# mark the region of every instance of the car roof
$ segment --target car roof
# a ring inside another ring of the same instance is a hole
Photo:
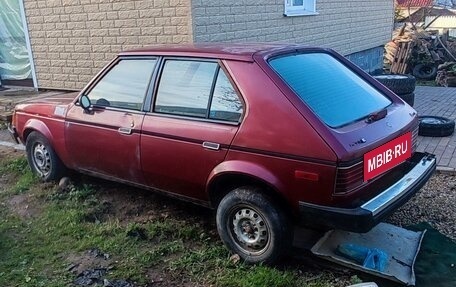
[[[120,52],[118,56],[144,56],[149,55],[172,56],[181,56],[207,58],[211,58],[226,59],[252,62],[254,54],[259,53],[263,55],[268,55],[283,51],[291,50],[295,50],[298,48],[309,48],[305,46],[295,44],[273,43],[199,43],[195,44],[162,45],[160,45],[147,47]]]

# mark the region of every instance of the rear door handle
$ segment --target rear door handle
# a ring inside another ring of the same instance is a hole
[[[202,146],[207,149],[215,150],[219,150],[220,148],[220,144],[211,142],[203,142]]]
[[[131,135],[132,133],[132,129],[130,128],[120,127],[118,130],[118,131],[120,134]]]

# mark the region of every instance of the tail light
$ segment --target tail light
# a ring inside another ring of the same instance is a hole
[[[363,173],[364,169],[363,164],[363,160],[353,165],[346,167],[338,167],[337,172],[335,188],[335,194],[342,194],[347,193],[363,184]]]

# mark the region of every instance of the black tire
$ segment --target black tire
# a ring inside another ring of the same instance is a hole
[[[386,74],[374,76],[375,79],[384,85],[393,92],[397,94],[409,94],[414,92],[416,83],[416,78],[411,75],[403,74],[399,75],[393,74]]]
[[[408,104],[413,107],[414,103],[415,95],[414,93],[409,93],[411,94],[399,94],[398,96],[402,99]]]
[[[420,116],[419,119],[420,121],[418,134],[422,136],[436,137],[440,137],[449,136],[453,134],[455,126],[455,121],[447,118],[435,116]]]
[[[426,80],[434,80],[437,74],[437,66],[433,64],[417,64],[413,69],[412,73],[416,78]]]
[[[253,187],[242,187],[234,190],[229,193],[223,198],[218,207],[216,219],[218,232],[222,240],[231,252],[238,255],[247,263],[254,264],[258,263],[273,264],[285,256],[292,247],[293,231],[293,225],[283,210],[271,199],[267,196],[261,193],[261,189]]]
[[[37,175],[43,181],[48,182],[46,181],[58,180],[62,177],[65,172],[66,168],[65,167],[49,142],[41,133],[34,131],[29,134],[26,141],[26,147],[27,159],[30,167],[33,173]]]

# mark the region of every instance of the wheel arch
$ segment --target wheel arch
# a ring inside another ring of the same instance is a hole
[[[54,143],[52,134],[47,126],[43,122],[36,119],[29,119],[24,126],[23,133],[22,132],[23,142],[26,143],[27,139],[31,132],[35,131],[40,133],[53,145]]]
[[[43,135],[49,143],[53,148],[56,154],[61,161],[67,163],[68,155],[64,147],[62,148],[61,144],[59,144],[53,134],[49,128],[44,122],[37,119],[29,119],[25,124],[22,133],[22,141],[25,146],[28,138],[32,132],[37,132]]]
[[[206,186],[206,190],[209,200],[210,206],[213,208],[217,208],[224,196],[237,187],[246,186],[252,186],[261,187],[265,194],[279,204],[282,209],[287,212],[291,211],[290,205],[284,194],[283,194],[278,190],[283,190],[284,184],[268,170],[264,167],[253,163],[240,161],[228,161],[230,162],[225,162],[216,167],[210,175]]]

